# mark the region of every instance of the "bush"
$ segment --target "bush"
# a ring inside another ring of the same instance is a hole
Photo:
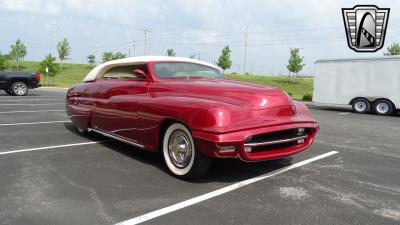
[[[287,92],[287,94],[291,97],[293,97],[291,92]]]
[[[305,94],[302,99],[304,101],[312,101],[313,96],[310,94]]]
[[[47,67],[49,71],[48,73],[49,77],[53,77],[58,73],[60,72],[60,68],[58,64],[56,62],[56,58],[49,54],[45,59],[40,62],[38,72],[40,72],[42,74],[46,74],[46,67]]]
[[[8,62],[5,56],[4,56],[0,54],[0,71],[6,70],[9,66]]]

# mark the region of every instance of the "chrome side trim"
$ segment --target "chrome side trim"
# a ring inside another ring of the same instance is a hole
[[[139,148],[144,149],[144,146],[140,144],[133,142],[117,136],[101,131],[91,128],[88,128],[89,133],[90,132],[92,131],[102,135],[116,140],[119,141],[123,142],[127,144],[132,145]]]
[[[302,136],[286,139],[278,140],[266,142],[252,143],[250,143],[244,144],[245,147],[249,147],[264,146],[272,145],[277,144],[286,143],[303,139],[305,139],[309,136],[308,135],[304,135]]]

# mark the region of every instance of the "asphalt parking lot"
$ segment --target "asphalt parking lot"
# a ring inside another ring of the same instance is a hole
[[[385,117],[353,114],[348,109],[312,107],[311,112],[320,123],[321,130],[312,148],[293,157],[293,163],[284,160],[256,163],[244,163],[234,160],[216,160],[208,176],[192,182],[181,181],[169,175],[159,154],[145,152],[98,135],[80,136],[69,122],[64,111],[65,90],[30,90],[29,96],[16,97],[0,92],[0,224],[80,224],[114,224],[127,221],[131,224],[145,218],[144,224],[334,224],[400,224],[400,116]],[[189,204],[176,204],[240,183],[236,188],[226,192]],[[310,159],[334,151],[338,153],[307,163]],[[242,186],[243,182],[258,176],[264,176],[255,182]]]

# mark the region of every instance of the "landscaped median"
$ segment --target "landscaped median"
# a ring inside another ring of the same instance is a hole
[[[312,94],[313,84],[313,78],[292,78],[277,76],[267,76],[245,75],[239,75],[227,74],[226,77],[230,79],[259,84],[269,86],[276,87],[290,94],[294,99],[299,100],[309,100],[307,97],[310,98]],[[63,68],[55,77],[50,79],[50,87],[56,87],[67,88],[73,85],[73,84],[81,82],[86,75],[93,67],[87,64],[68,64],[64,63]],[[20,68],[24,71],[36,72],[39,67],[39,62],[26,61],[24,62],[20,62]],[[44,86],[46,78],[45,74],[41,74],[42,78],[41,82]],[[14,62],[10,62],[11,69],[15,67]],[[306,99],[303,99],[305,95]]]
[[[230,79],[259,84],[269,86],[276,87],[286,92],[294,98],[294,99],[299,100],[311,101],[313,89],[313,78],[295,78],[291,77],[291,78],[279,76],[267,76],[245,75],[239,75],[227,74],[226,77]]]

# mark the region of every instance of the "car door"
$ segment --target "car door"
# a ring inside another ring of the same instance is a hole
[[[137,132],[138,104],[141,99],[147,96],[149,81],[145,77],[141,77],[132,73],[136,69],[140,69],[147,74],[147,68],[145,64],[141,65],[117,66],[110,69],[95,81],[100,84],[100,86],[96,100],[95,109],[92,115],[92,119],[91,123],[93,128],[110,134],[130,140],[135,142],[135,136]]]

